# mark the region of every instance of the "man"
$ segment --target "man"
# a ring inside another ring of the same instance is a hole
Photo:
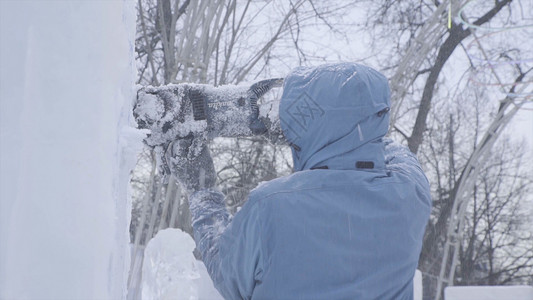
[[[390,93],[386,77],[373,69],[353,63],[324,65],[316,68],[297,68],[286,77],[279,112],[283,132],[292,149],[294,168],[293,174],[260,185],[250,193],[248,201],[232,219],[225,207],[223,194],[215,189],[215,175],[212,162],[206,147],[192,149],[190,140],[177,140],[169,151],[171,166],[178,179],[190,194],[189,200],[196,243],[216,287],[226,299],[413,299],[412,279],[418,262],[424,229],[430,213],[431,203],[428,182],[415,156],[405,148],[384,139],[389,125]]]

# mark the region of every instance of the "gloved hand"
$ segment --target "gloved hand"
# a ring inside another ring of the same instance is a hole
[[[216,182],[216,175],[212,159],[207,146],[207,139],[202,137],[192,137],[192,136],[176,140],[169,145],[166,152],[166,157],[172,173],[189,195],[199,190],[213,188]]]

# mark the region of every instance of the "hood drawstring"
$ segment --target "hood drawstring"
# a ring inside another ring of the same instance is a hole
[[[360,124],[358,124],[357,127],[359,135],[359,138],[361,142],[364,141],[364,137],[361,129]]]

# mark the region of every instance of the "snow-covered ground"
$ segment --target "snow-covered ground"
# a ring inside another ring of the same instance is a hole
[[[127,196],[129,173],[135,162],[135,153],[141,145],[142,135],[132,127],[131,104],[135,96],[134,87],[135,70],[133,60],[135,25],[135,3],[131,1],[0,1],[0,100],[0,166],[0,299],[119,299],[124,296],[127,276],[130,206]]]
[[[445,289],[445,300],[533,300],[533,287],[529,286],[458,286],[456,287],[449,287]]]

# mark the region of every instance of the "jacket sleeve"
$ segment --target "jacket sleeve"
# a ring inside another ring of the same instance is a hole
[[[256,205],[246,205],[232,219],[224,204],[224,195],[220,192],[213,190],[202,190],[191,195],[189,199],[191,214],[191,218],[196,244],[212,280],[217,289],[225,299],[250,299],[256,283],[260,279],[262,272],[261,248],[259,234],[259,217]]]
[[[400,173],[405,175],[411,180],[416,182],[419,189],[423,193],[425,198],[430,202],[430,192],[428,180],[423,171],[415,154],[411,152],[408,148],[387,138],[388,139],[384,139],[385,149],[385,163],[388,171]]]

